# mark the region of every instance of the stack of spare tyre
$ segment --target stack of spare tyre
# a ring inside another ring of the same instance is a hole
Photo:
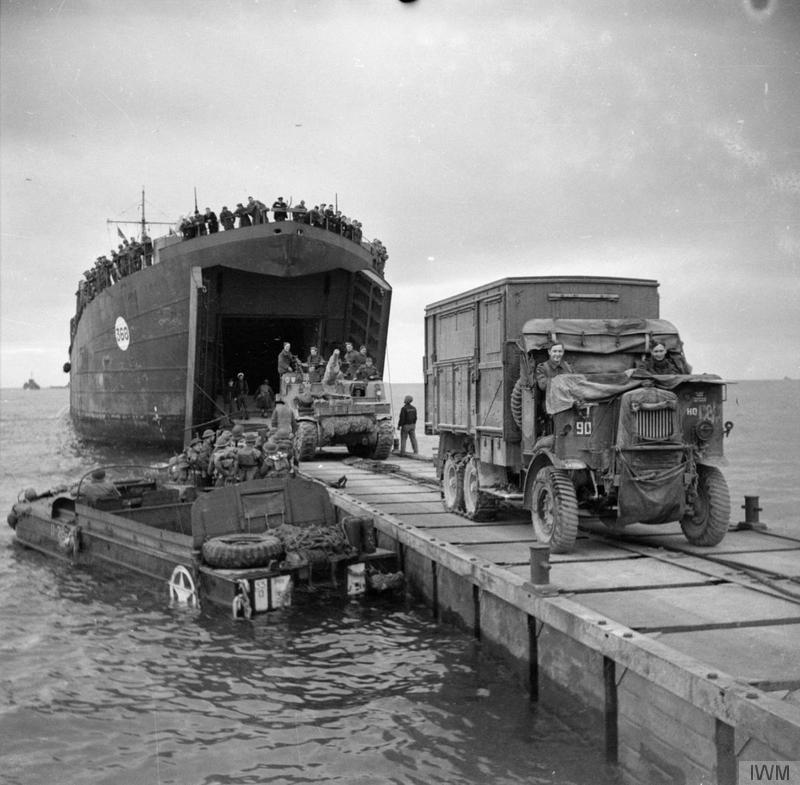
[[[204,542],[202,548],[203,559],[209,566],[218,568],[227,569],[266,567],[273,561],[281,559],[284,554],[284,546],[280,539],[273,535],[267,534],[256,534],[238,533],[211,538]]]

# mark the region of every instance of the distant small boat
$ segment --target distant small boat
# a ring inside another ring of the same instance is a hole
[[[23,389],[28,390],[37,390],[41,389],[39,384],[35,381],[32,375],[23,385]]]

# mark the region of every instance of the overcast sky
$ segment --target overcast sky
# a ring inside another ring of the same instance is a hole
[[[367,238],[380,238],[390,251],[386,276],[395,289],[387,360],[392,381],[421,381],[424,304],[505,276],[567,274],[633,276],[660,280],[661,315],[678,326],[694,369],[742,379],[800,377],[800,2],[793,0],[262,0],[186,2],[164,0],[0,0],[1,104],[0,386],[19,387],[31,372],[42,385],[62,384],[77,280],[94,259],[118,243],[107,218],[137,219],[141,187],[146,187],[148,219],[170,221],[193,208],[193,187],[203,210],[256,197],[269,204],[279,195],[312,203],[337,201],[345,213],[362,221]]]

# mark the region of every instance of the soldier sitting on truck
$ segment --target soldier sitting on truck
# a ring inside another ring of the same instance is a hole
[[[564,348],[563,344],[557,342],[551,344],[548,349],[548,360],[538,364],[535,369],[535,378],[538,388],[543,391],[547,390],[549,380],[553,377],[562,374],[569,374],[573,373],[571,366],[563,359],[564,355]]]
[[[563,344],[556,342],[548,346],[548,360],[536,365],[534,374],[537,387],[544,394],[537,394],[536,414],[540,432],[547,434],[552,434],[552,418],[546,411],[545,402],[547,389],[551,378],[559,375],[573,373],[571,366],[563,359],[564,353]]]
[[[650,356],[643,361],[642,368],[652,374],[659,375],[685,374],[691,372],[681,357],[674,357],[668,354],[665,344],[657,340],[652,346]]]

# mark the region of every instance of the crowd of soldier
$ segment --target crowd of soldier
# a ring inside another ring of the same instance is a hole
[[[271,427],[245,432],[243,426],[238,424],[231,429],[205,430],[201,436],[195,437],[182,453],[170,459],[168,469],[170,481],[217,487],[272,476],[284,476],[293,472],[296,465],[293,443],[294,431],[292,424],[294,415],[289,406],[281,406],[285,413],[284,418],[275,418]],[[278,421],[285,418],[289,423]]]
[[[110,251],[110,258],[105,255],[98,257],[93,267],[86,271],[78,285],[76,314],[71,323],[71,331],[73,336],[83,310],[99,292],[117,282],[122,278],[153,263],[153,242],[147,235],[143,234],[141,242],[132,237]],[[226,231],[268,222],[269,207],[250,196],[246,206],[239,202],[234,212],[224,205],[218,217],[208,206],[202,214],[196,208],[193,215],[181,217],[178,224],[178,232],[185,239],[217,233],[221,228]],[[332,205],[324,203],[308,209],[303,199],[296,205],[290,206],[280,197],[271,205],[274,221],[285,221],[291,216],[292,221],[327,229],[362,245],[363,232],[361,223],[344,215]],[[389,253],[378,238],[367,244],[371,252],[373,267],[382,276],[384,272]]]
[[[105,255],[99,256],[92,267],[85,271],[82,278],[78,283],[76,314],[72,321],[71,327],[73,336],[83,310],[98,293],[120,281],[124,277],[153,264],[153,244],[151,238],[144,233],[140,242],[133,237],[123,240],[116,250],[112,249],[109,256]]]
[[[234,211],[223,205],[218,217],[208,206],[202,214],[195,208],[194,213],[180,218],[178,224],[178,232],[185,240],[217,233],[221,230],[226,231],[270,222],[268,213],[272,210],[274,222],[290,220],[294,222],[326,229],[361,245],[363,237],[362,223],[344,215],[332,205],[324,203],[308,208],[303,199],[296,205],[288,205],[281,196],[277,198],[270,209],[261,201],[250,196],[246,205],[238,202]],[[381,275],[384,271],[388,253],[382,242],[377,238],[368,244],[373,257],[373,265]]]
[[[257,431],[245,431],[243,425],[237,424],[230,429],[206,429],[201,436],[195,437],[184,451],[170,460],[168,470],[171,481],[219,486],[291,472],[297,464],[294,448],[294,436],[297,430],[297,421],[295,411],[286,404],[282,396],[275,394],[266,378],[254,396],[262,416],[271,416],[270,425]],[[351,342],[346,342],[341,357],[338,348],[333,354],[336,361],[336,378],[370,380],[381,376],[363,344],[357,352]],[[307,373],[310,381],[321,380],[329,364],[315,347],[311,347],[305,364],[291,352],[291,344],[286,341],[278,360],[279,374],[298,372]],[[226,395],[229,416],[234,414],[234,408],[243,419],[248,419],[247,398],[249,394],[249,387],[243,372],[228,381]]]

